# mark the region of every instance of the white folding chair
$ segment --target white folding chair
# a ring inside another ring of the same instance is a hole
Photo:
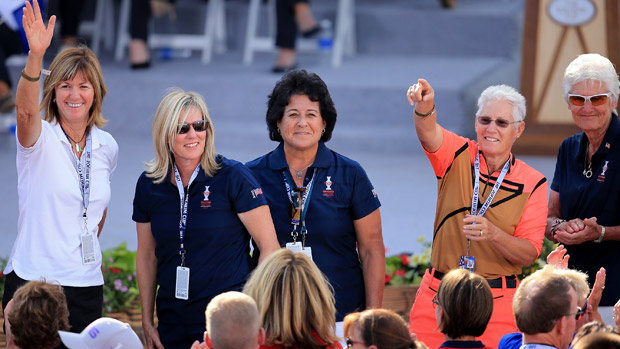
[[[78,31],[79,30],[80,35],[90,35],[92,39],[91,48],[96,55],[98,55],[102,40],[104,42],[104,46],[107,50],[111,50],[113,48],[114,40],[114,0],[97,0],[95,12],[95,16],[93,21],[81,21]]]
[[[168,47],[172,49],[192,49],[202,51],[201,62],[206,65],[211,61],[213,48],[218,53],[225,52],[226,48],[225,13],[225,4],[224,0],[210,0],[204,4],[205,20],[204,31],[200,34],[169,34],[149,33],[148,46],[151,48],[157,48]],[[119,61],[123,59],[125,50],[131,40],[128,32],[130,12],[130,0],[122,0],[115,53],[115,60]]]
[[[275,29],[276,25],[275,4],[275,0],[267,0],[268,36],[262,36],[258,35],[258,20],[261,12],[262,0],[250,0],[247,25],[246,38],[243,59],[244,65],[250,65],[253,60],[253,56],[255,51],[271,52],[275,51]],[[336,24],[331,63],[334,68],[340,67],[344,55],[351,56],[355,55],[356,48],[355,43],[355,0],[338,0]],[[297,49],[300,51],[317,50],[317,45],[315,40],[303,39],[297,39]]]

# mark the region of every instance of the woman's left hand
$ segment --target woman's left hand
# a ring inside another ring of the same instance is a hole
[[[468,239],[475,241],[480,241],[493,240],[496,236],[502,232],[494,224],[484,217],[475,215],[466,215],[463,221],[464,223],[463,232]]]
[[[567,245],[574,245],[584,243],[584,242],[597,240],[601,234],[601,226],[597,222],[596,216],[591,218],[587,218],[582,221],[583,227],[581,230],[577,230],[569,231],[562,229],[556,229],[554,237],[558,242]],[[568,223],[571,223],[577,220],[572,220]]]

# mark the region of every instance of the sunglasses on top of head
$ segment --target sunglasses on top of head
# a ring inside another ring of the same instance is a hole
[[[199,120],[192,123],[186,123],[178,124],[178,133],[180,134],[184,134],[188,132],[189,132],[190,126],[193,127],[194,131],[199,132],[205,131],[207,129],[208,125],[208,121],[204,120]]]
[[[607,103],[611,95],[611,91],[606,93],[586,96],[575,94],[568,94],[568,99],[571,104],[577,106],[583,106],[587,100],[590,102],[592,106],[599,106]]]
[[[496,125],[501,128],[507,128],[509,125],[517,123],[522,121],[517,121],[511,122],[502,118],[500,118],[494,119],[488,116],[478,116],[477,119],[480,124],[486,126],[491,124],[491,122],[495,122]]]

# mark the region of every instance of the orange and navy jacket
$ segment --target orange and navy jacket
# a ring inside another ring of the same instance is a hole
[[[459,267],[459,258],[467,253],[467,240],[463,232],[463,220],[470,212],[475,177],[474,164],[478,148],[477,142],[457,135],[442,128],[443,134],[443,143],[435,153],[426,152],[438,180],[438,194],[432,246],[431,264],[440,271],[445,272]],[[483,216],[503,231],[516,237],[528,240],[540,255],[547,219],[548,183],[543,175],[511,154],[509,170],[489,208]],[[510,262],[488,241],[471,241],[470,255],[475,257],[475,272],[486,278],[496,278],[503,275],[521,274],[521,266]],[[480,187],[479,208],[484,203],[491,191],[500,171],[496,171],[489,176],[486,162],[481,153],[480,157]]]

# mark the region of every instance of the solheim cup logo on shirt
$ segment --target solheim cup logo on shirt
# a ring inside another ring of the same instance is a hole
[[[378,198],[378,194],[374,188],[372,190],[372,195],[375,196],[373,197],[377,199]]]
[[[209,186],[205,186],[205,191],[203,192],[204,198],[201,202],[201,208],[205,208],[203,209],[210,208],[211,206],[211,201],[209,200],[209,196],[211,193],[209,190]]]
[[[603,183],[605,179],[605,174],[608,168],[608,165],[609,161],[605,161],[604,165],[603,166],[601,174],[598,175],[597,181]]]
[[[326,178],[327,178],[325,182],[323,182],[326,186],[326,187],[323,191],[323,195],[326,197],[332,197],[334,194],[334,190],[330,187],[335,183],[331,180],[331,176],[326,176]]]
[[[258,197],[258,196],[263,194],[262,188],[259,187],[259,188],[252,189],[251,192],[252,196],[254,199]]]

